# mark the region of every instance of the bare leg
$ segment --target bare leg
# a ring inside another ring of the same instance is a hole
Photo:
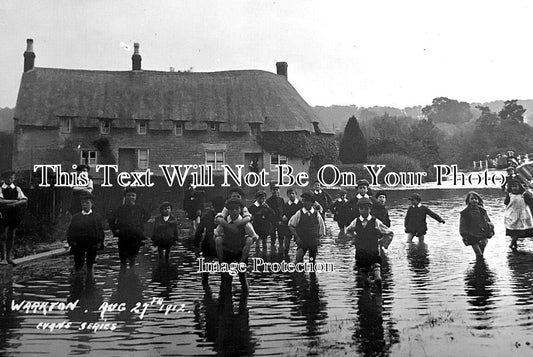
[[[7,234],[6,245],[6,250],[7,256],[6,254],[6,259],[8,263],[14,266],[16,265],[12,259],[12,254],[14,243],[14,239],[16,232],[17,228],[8,228]]]
[[[217,236],[215,239],[217,256],[217,257],[220,263],[221,262],[223,261],[223,239],[221,236]]]
[[[517,248],[517,239],[519,238],[515,237],[511,237],[512,239],[510,246],[510,248],[514,249],[515,251]]]
[[[240,262],[245,262],[248,258],[250,249],[253,242],[253,240],[252,238],[247,236],[246,239],[245,245],[243,248],[242,254]]]
[[[380,265],[378,264],[374,264],[373,272],[374,274],[374,280],[376,283],[376,284],[380,285],[381,283],[382,278],[381,277],[381,272]]]
[[[420,244],[424,243],[424,241],[425,235],[420,235],[418,238],[418,240]]]
[[[472,248],[475,254],[478,259],[483,257],[483,253],[478,243],[476,243],[472,245]]]
[[[407,233],[407,243],[411,243],[413,239],[414,235],[411,233]]]
[[[488,242],[488,239],[484,239],[480,241],[479,244],[481,251],[482,255],[484,253],[486,246]]]
[[[296,263],[298,263],[303,262],[303,258],[305,254],[305,252],[302,248],[298,248],[296,254]]]

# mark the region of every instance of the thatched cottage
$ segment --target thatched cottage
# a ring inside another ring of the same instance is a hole
[[[288,163],[301,172],[308,169],[314,155],[322,153],[318,147],[296,149],[274,142],[281,137],[290,138],[300,136],[300,140],[284,140],[302,147],[302,143],[323,142],[324,138],[333,140],[332,132],[320,119],[287,80],[287,63],[277,62],[277,74],[259,70],[243,70],[206,73],[142,70],[139,45],[135,44],[131,71],[78,70],[34,67],[33,40],[27,40],[27,49],[24,55],[24,68],[14,116],[15,124],[13,166],[14,170],[28,170],[35,164],[62,164],[68,170],[72,164],[84,163],[89,165],[118,163],[120,171],[144,170],[148,167],[157,174],[159,164],[213,164],[217,173],[221,164],[235,165],[242,164],[249,170],[265,168],[273,172],[277,163]],[[96,179],[100,176],[93,171]]]

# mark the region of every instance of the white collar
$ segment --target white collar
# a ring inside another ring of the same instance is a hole
[[[315,210],[312,206],[310,210],[308,210],[304,207],[303,206],[302,211],[305,214],[314,214]]]
[[[288,205],[298,204],[299,202],[300,201],[296,198],[294,201],[288,200]]]
[[[11,185],[7,185],[5,182],[2,186],[3,189],[8,188],[15,189],[16,187],[13,182]]]
[[[260,207],[261,205],[257,202],[259,201],[255,201],[254,204],[256,207]]]
[[[338,198],[338,201],[341,202],[347,202],[347,199],[346,198],[342,199],[343,198]]]
[[[320,194],[322,191],[322,189],[315,189],[314,192],[318,194]]]
[[[358,217],[361,222],[368,221],[370,221],[372,219],[372,215],[370,214],[365,218],[364,218],[361,216]]]
[[[412,205],[412,207],[421,207],[421,203],[416,204],[418,205]]]
[[[170,219],[170,215],[168,216],[162,216],[164,222],[165,220],[165,222],[168,221]]]
[[[369,198],[369,196],[370,195],[366,194],[364,196],[359,193],[358,192],[356,196],[358,199],[365,198]]]
[[[82,215],[88,215],[92,214],[92,210],[91,208],[88,212],[82,211],[84,210],[81,211]]]

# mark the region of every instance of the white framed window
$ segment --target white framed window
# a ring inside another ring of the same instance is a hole
[[[144,121],[141,121],[137,122],[137,133],[140,135],[146,135],[148,131],[148,123]]]
[[[219,151],[207,151],[205,154],[205,164],[213,166],[213,170],[222,170],[222,166],[221,165],[225,164],[225,152]]]
[[[111,125],[111,121],[109,120],[101,120],[100,123],[100,133],[103,134],[110,134]]]
[[[61,118],[60,125],[60,129],[61,133],[71,133],[72,127],[72,122],[71,118]]]
[[[175,136],[183,136],[184,128],[184,123],[182,122],[176,122],[174,125],[174,132]]]
[[[219,131],[220,127],[220,123],[214,122],[210,122],[209,125],[211,131]]]
[[[81,150],[80,153],[80,164],[85,165],[91,166],[95,166],[97,163],[97,151],[91,150]]]
[[[282,155],[275,154],[271,154],[270,159],[270,170],[272,171],[277,170],[277,169],[276,165],[288,164],[288,160],[286,156]]]
[[[138,149],[137,152],[137,159],[138,157],[137,163],[137,167],[140,169],[148,169],[149,167],[149,149]]]

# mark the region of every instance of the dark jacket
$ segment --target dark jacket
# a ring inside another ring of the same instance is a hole
[[[152,240],[156,246],[170,246],[174,244],[178,239],[178,223],[177,218],[172,215],[170,215],[167,221],[164,221],[163,216],[159,216],[155,218],[153,232],[152,236]]]
[[[472,206],[468,205],[460,214],[460,225],[459,230],[465,244],[466,245],[471,245],[476,243],[480,240],[492,237],[494,234],[494,227],[489,218],[485,209],[481,206]]]
[[[405,219],[405,233],[422,234],[426,234],[427,230],[426,216],[430,215],[429,216],[439,222],[444,222],[444,220],[437,214],[424,205],[418,206],[410,206],[407,212]]]
[[[67,241],[69,245],[80,244],[95,247],[100,244],[103,246],[104,239],[103,220],[99,213],[93,212],[88,215],[84,215],[80,212],[73,216],[67,232]]]

